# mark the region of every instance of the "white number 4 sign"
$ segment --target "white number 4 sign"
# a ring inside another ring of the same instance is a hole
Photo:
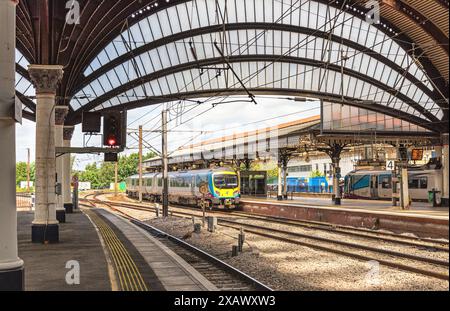
[[[395,161],[393,160],[387,160],[386,163],[386,170],[388,170],[393,171],[395,168]]]

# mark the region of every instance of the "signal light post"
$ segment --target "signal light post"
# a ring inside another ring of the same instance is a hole
[[[167,136],[167,111],[163,109],[162,114],[162,155],[163,177],[163,190],[162,197],[163,213],[163,217],[168,217],[168,211],[169,203],[168,196],[169,198],[168,187],[168,159]]]
[[[106,146],[113,147],[122,146],[122,120],[121,122],[122,117],[120,112],[116,111],[114,112],[109,112],[104,116],[103,133],[104,137],[103,138],[103,144]]]
[[[113,149],[119,147],[123,147],[125,144],[125,140],[124,136],[123,129],[126,125],[126,120],[125,116],[119,111],[112,111],[104,114],[103,133],[103,145],[109,147]],[[118,160],[117,153],[112,152],[110,153],[105,153],[105,161],[110,162],[117,162]]]
[[[142,181],[143,175],[142,161],[143,159],[143,145],[142,147],[143,139],[143,129],[142,125],[140,126],[139,127],[139,202],[142,202],[142,196],[143,190],[142,192],[143,183],[143,179]]]

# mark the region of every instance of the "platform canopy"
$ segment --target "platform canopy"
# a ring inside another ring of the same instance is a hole
[[[328,0],[161,0],[157,1],[137,0],[96,1],[78,0],[80,7],[80,24],[66,24],[66,1],[54,0],[20,0],[17,11],[17,96],[23,103],[25,117],[33,119],[35,110],[33,101],[34,91],[30,85],[26,67],[31,63],[64,65],[64,79],[57,93],[59,104],[69,105],[68,125],[80,123],[82,111],[104,111],[110,109],[128,109],[174,101],[195,100],[199,104],[211,103],[211,99],[237,95],[279,95],[297,98],[315,98],[370,110],[403,120],[436,132],[448,132],[448,75],[449,5],[447,0],[392,0],[372,1]],[[366,3],[380,3],[380,20],[370,17],[371,8]]]

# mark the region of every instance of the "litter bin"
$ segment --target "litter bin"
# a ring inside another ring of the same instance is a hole
[[[439,207],[441,204],[441,192],[434,189],[428,192],[428,201],[433,204],[433,207]]]

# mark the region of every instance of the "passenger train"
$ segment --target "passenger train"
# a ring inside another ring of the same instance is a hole
[[[200,206],[203,195],[209,207],[213,208],[232,209],[238,206],[240,198],[240,187],[237,175],[234,170],[226,168],[218,168],[214,169],[196,170],[169,172],[169,203],[197,206]],[[155,202],[161,202],[163,184],[162,173],[148,173],[143,175],[143,198]],[[127,187],[126,193],[130,197],[138,198],[139,192],[139,175],[129,177],[126,181]]]
[[[344,198],[359,199],[388,199],[392,198],[392,171],[374,170],[360,170],[351,172],[345,177],[344,188]],[[434,190],[441,190],[442,180],[442,171],[437,169],[436,170],[412,169],[408,171],[408,176],[409,192],[411,200],[416,201],[424,201],[428,200],[428,192]]]

